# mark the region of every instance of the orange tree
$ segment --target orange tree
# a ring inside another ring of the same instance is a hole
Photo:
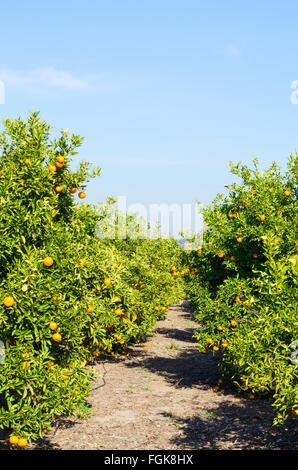
[[[231,171],[242,180],[241,184],[232,184],[225,195],[218,195],[214,202],[204,210],[205,227],[202,247],[189,253],[188,260],[192,274],[188,281],[187,292],[201,327],[196,335],[202,352],[212,351],[219,356],[222,373],[231,380],[252,399],[256,396],[273,398],[277,413],[274,423],[283,422],[290,411],[297,414],[297,367],[296,354],[298,334],[297,320],[297,189],[298,159],[296,153],[289,158],[287,171],[283,175],[275,163],[266,172],[260,172],[255,159],[253,169],[241,165],[231,166]]]
[[[71,160],[83,140],[62,130],[60,138],[50,140],[50,126],[39,118],[38,113],[32,113],[27,121],[7,119],[4,123],[4,130],[0,137],[1,154],[0,159],[0,339],[4,346],[5,359],[0,363],[0,427],[8,430],[11,443],[24,447],[28,441],[42,436],[58,416],[72,414],[84,416],[89,412],[85,401],[94,376],[91,368],[85,366],[102,354],[126,354],[129,343],[142,340],[171,304],[183,296],[181,276],[173,277],[170,266],[175,258],[178,268],[181,262],[181,249],[173,240],[101,240],[96,237],[95,229],[100,217],[90,204],[77,205],[75,198],[84,199],[87,180],[100,174],[100,169],[91,170],[89,163],[81,162],[76,172],[71,169]]]

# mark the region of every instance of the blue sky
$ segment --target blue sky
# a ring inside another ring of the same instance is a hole
[[[102,177],[89,183],[86,202],[104,201],[107,196],[127,195],[128,203],[194,203],[197,199],[206,205],[235,178],[229,174],[228,160],[249,163],[254,155],[259,158],[261,167],[267,167],[274,160],[284,167],[290,153],[296,151],[298,144],[298,106],[291,103],[291,83],[298,79],[297,42],[298,4],[294,1],[229,1],[157,0],[131,1],[71,0],[44,2],[19,0],[15,3],[7,2],[1,4],[1,28],[0,77],[6,86],[6,102],[0,106],[0,117],[26,117],[29,111],[39,110],[41,116],[58,129],[67,128],[86,137],[79,156],[102,167]]]

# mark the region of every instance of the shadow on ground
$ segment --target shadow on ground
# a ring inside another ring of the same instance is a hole
[[[263,403],[258,403],[254,402],[252,406],[249,401],[245,406],[225,400],[208,410],[205,418],[195,416],[182,418],[168,413],[162,414],[170,420],[180,429],[181,433],[171,439],[172,444],[179,446],[179,448],[192,449],[224,450],[226,448],[230,450],[297,450],[297,427],[294,419],[290,417],[284,426],[272,426],[273,412]]]
[[[168,383],[181,387],[189,387],[197,385],[201,388],[208,388],[215,385],[217,380],[221,377],[217,365],[218,361],[211,353],[205,354],[199,352],[193,348],[184,348],[182,352],[177,354],[177,352],[171,357],[156,356],[148,357],[144,356],[142,359],[142,367],[154,374],[157,374],[163,377]],[[138,361],[127,361],[126,365],[128,368],[141,366]]]

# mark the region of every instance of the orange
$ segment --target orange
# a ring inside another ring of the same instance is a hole
[[[63,187],[61,185],[57,185],[59,186],[55,186],[57,187],[55,188],[56,192],[60,193],[61,191],[62,193]]]
[[[157,305],[155,308],[156,311],[159,311],[160,309]]]
[[[208,344],[212,344],[213,343],[213,339],[212,338],[208,338],[207,341]]]
[[[63,163],[61,163],[57,161],[56,163],[56,167],[61,168],[64,166]]]
[[[23,438],[20,438],[18,441],[17,445],[20,447],[25,447],[29,444],[28,443],[27,439]]]
[[[58,324],[55,322],[50,322],[49,327],[52,331],[57,329],[58,328]]]
[[[241,299],[238,297],[236,297],[235,302],[239,304],[241,304]]]
[[[265,219],[265,215],[260,215],[259,218],[260,221],[264,221]]]
[[[52,366],[54,365],[54,362],[51,360],[47,362],[47,365],[51,367]]]
[[[116,309],[115,312],[115,314],[119,316],[120,315],[122,315],[123,311],[123,310],[119,308],[120,309]]]
[[[86,197],[86,193],[83,191],[82,191],[78,193],[78,195],[80,199],[84,199]]]
[[[213,349],[214,351],[218,351],[220,349],[216,346],[214,346]]]
[[[258,254],[256,253],[255,253],[251,256],[255,259],[259,258],[258,257]]]
[[[14,304],[14,300],[13,297],[9,296],[8,296],[4,298],[3,302],[6,307],[10,307]]]
[[[63,379],[66,380],[68,380],[70,378],[69,375],[63,374],[61,374]]]
[[[65,159],[65,157],[63,156],[59,156],[58,155],[57,160],[59,163],[63,163]]]
[[[62,338],[61,334],[59,333],[55,333],[54,335],[53,333],[52,339],[56,342],[61,342]]]
[[[238,243],[242,243],[243,239],[242,237],[237,237],[236,240]]]
[[[56,172],[56,166],[52,164],[50,166],[49,164],[48,170],[51,172]]]
[[[111,279],[107,278],[104,280],[104,284],[107,286],[110,286],[111,284]]]
[[[77,192],[77,188],[73,186],[69,189],[69,191],[71,194],[75,194]]]
[[[250,191],[252,195],[255,195],[256,193],[256,191],[252,189],[251,191]]]
[[[224,257],[224,253],[220,252],[219,251],[218,256],[219,258],[223,258]]]
[[[83,259],[79,261],[79,265],[80,267],[84,267],[86,264],[86,260]]]
[[[234,320],[233,319],[230,323],[232,327],[233,327],[237,326],[237,322]]]
[[[121,302],[121,301],[120,297],[116,296],[113,298],[114,303],[115,302]]]
[[[290,190],[286,190],[285,189],[284,194],[286,197],[290,196],[291,192]]]
[[[92,306],[88,306],[87,311],[87,313],[93,313],[95,310],[96,309]]]
[[[17,436],[13,435],[11,436],[10,436],[9,440],[10,444],[17,445],[19,440],[19,438]]]
[[[219,331],[223,331],[223,327],[222,326],[218,326],[217,329]]]
[[[24,160],[25,165],[29,165],[30,160],[27,158]]]
[[[235,261],[236,259],[236,257],[235,256],[231,256],[230,259],[231,261]]]
[[[49,256],[47,256],[43,261],[44,265],[48,267],[52,266],[54,262],[53,258]]]
[[[132,315],[132,320],[134,321],[138,318],[136,314]]]

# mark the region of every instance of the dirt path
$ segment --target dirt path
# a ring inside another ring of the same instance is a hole
[[[237,393],[229,384],[223,383],[221,387],[225,392],[214,392],[213,389],[220,377],[217,367],[217,358],[210,353],[206,354],[199,353],[196,348],[196,343],[192,338],[194,328],[198,327],[193,320],[185,302],[170,309],[166,319],[156,324],[156,334],[149,338],[146,343],[132,346],[130,350],[130,356],[102,359],[95,367],[98,373],[104,375],[104,380],[98,379],[94,385],[88,401],[94,410],[88,420],[76,421],[71,419],[63,420],[40,442],[30,446],[31,449],[124,450],[138,450],[235,449],[295,449],[297,438],[294,431],[298,420],[292,416],[284,427],[272,427],[273,411],[270,403],[257,400],[252,402]],[[177,349],[170,349],[173,344]]]

